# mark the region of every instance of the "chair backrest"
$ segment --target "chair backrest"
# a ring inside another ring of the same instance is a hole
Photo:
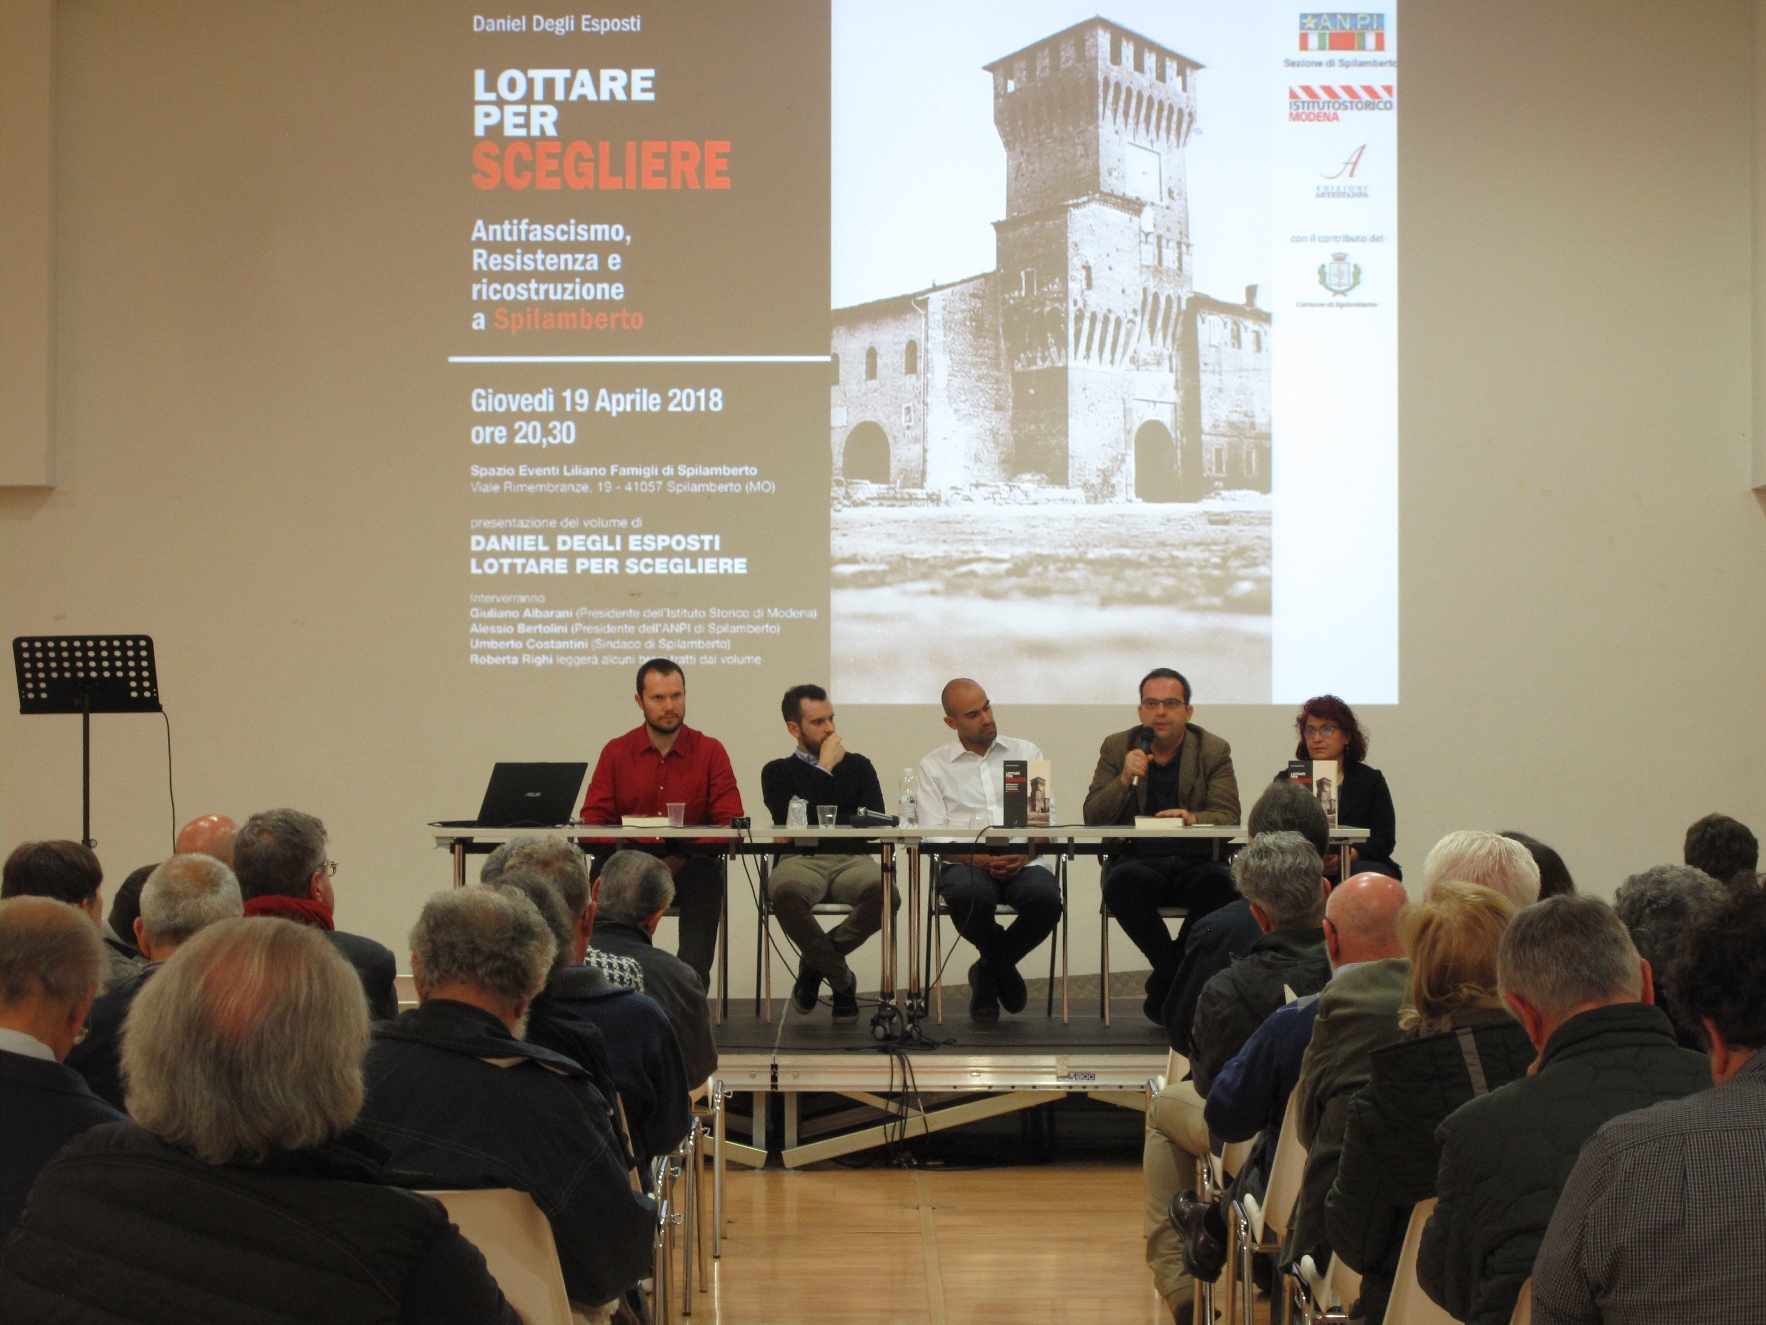
[[[571,1325],[572,1316],[550,1223],[526,1192],[509,1189],[441,1190],[424,1193],[440,1200],[463,1235],[481,1251],[500,1289],[527,1325]]]
[[[1221,1163],[1225,1174],[1236,1177],[1243,1168],[1255,1144],[1255,1139],[1250,1141],[1229,1143],[1224,1146],[1221,1158]]]
[[[1456,1325],[1454,1318],[1429,1298],[1418,1283],[1416,1273],[1417,1258],[1424,1227],[1437,1204],[1436,1197],[1417,1203],[1413,1209],[1395,1276],[1386,1316],[1387,1325]]]
[[[1292,1212],[1299,1196],[1308,1151],[1298,1139],[1297,1127],[1298,1093],[1290,1092],[1268,1178],[1263,1206],[1263,1224],[1279,1238],[1285,1237]]]
[[[1510,1325],[1531,1325],[1532,1312],[1531,1277],[1522,1283]]]

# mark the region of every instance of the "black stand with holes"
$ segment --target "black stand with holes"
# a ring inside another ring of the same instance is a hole
[[[91,848],[90,721],[93,713],[161,713],[152,639],[144,635],[115,636],[15,637],[13,646],[21,714],[80,714],[82,718],[82,843]]]

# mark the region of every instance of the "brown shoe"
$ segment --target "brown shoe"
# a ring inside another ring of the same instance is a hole
[[[1000,1016],[1000,1003],[984,961],[976,961],[969,969],[968,975],[971,989],[970,1018],[976,1022],[986,1024],[998,1023]]]
[[[1207,1228],[1207,1216],[1214,1211],[1214,1202],[1200,1200],[1193,1190],[1184,1190],[1174,1198],[1169,1208],[1169,1220],[1183,1241],[1185,1266],[1194,1277],[1209,1283],[1217,1282],[1225,1266],[1226,1246]]]

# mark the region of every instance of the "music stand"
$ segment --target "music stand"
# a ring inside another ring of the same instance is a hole
[[[90,830],[90,718],[93,713],[161,713],[152,639],[146,636],[15,637],[13,645],[21,714],[80,714],[82,718],[82,842],[89,848],[94,845]]]

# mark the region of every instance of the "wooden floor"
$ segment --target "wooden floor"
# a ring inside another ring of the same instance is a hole
[[[715,1268],[711,1293],[698,1296],[692,1320],[700,1325],[961,1325],[1059,1323],[1077,1325],[1171,1325],[1152,1289],[1141,1230],[1142,1188],[1138,1163],[1113,1161],[1005,1167],[977,1171],[816,1168],[801,1170],[730,1171],[727,1181],[723,1256]]]

